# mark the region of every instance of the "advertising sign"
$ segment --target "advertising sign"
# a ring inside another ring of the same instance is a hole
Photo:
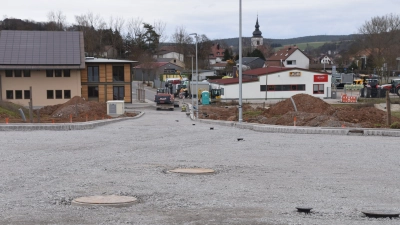
[[[314,82],[328,82],[328,75],[314,75]]]
[[[301,76],[301,72],[289,72],[289,75],[292,77],[296,77]]]

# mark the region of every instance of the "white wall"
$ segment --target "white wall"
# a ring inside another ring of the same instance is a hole
[[[169,52],[169,53],[162,55],[163,57],[161,58],[174,58],[179,60],[183,62],[184,56],[183,54],[179,54],[175,52]]]
[[[290,55],[286,60],[284,63],[284,66],[287,67],[294,67],[306,69],[309,69],[309,58],[304,55],[298,48],[297,50]],[[294,65],[287,65],[287,61],[290,60],[288,61],[295,60],[296,60],[296,64]]]
[[[250,82],[242,83],[242,98],[255,99],[264,99],[266,94],[265,91],[260,91],[260,85],[266,85],[266,78],[268,75],[267,85],[280,85],[301,84],[305,84],[305,91],[267,91],[267,98],[289,98],[294,95],[303,93],[304,94],[308,94],[313,96],[322,98],[329,96],[326,92],[331,83],[331,76],[328,75],[328,82],[322,82],[314,83],[314,75],[318,75],[319,73],[297,70],[292,70],[273,74],[261,76],[259,77],[259,81],[255,82]],[[233,84],[231,85],[220,85],[221,88],[224,88],[224,95],[220,98],[239,98],[239,84]],[[313,94],[313,84],[324,84],[324,94]],[[297,77],[293,77],[289,76],[289,72],[301,72],[301,76]],[[212,83],[212,87],[217,85],[213,84]]]

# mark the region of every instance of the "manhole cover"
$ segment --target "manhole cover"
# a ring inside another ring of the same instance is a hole
[[[215,171],[211,169],[201,168],[176,168],[178,169],[169,170],[169,172],[176,173],[193,174],[207,174],[214,173]]]
[[[310,211],[314,208],[308,207],[297,207],[295,208],[299,211],[298,212],[310,213]]]
[[[366,215],[368,217],[372,217],[376,218],[381,217],[399,217],[400,213],[400,212],[388,210],[369,210],[365,211],[362,211],[362,213]]]
[[[107,195],[109,196],[94,196],[82,197],[74,199],[74,200],[70,203],[74,205],[85,206],[104,206],[121,207],[125,207],[130,206],[137,202],[137,198],[129,196],[128,196]]]

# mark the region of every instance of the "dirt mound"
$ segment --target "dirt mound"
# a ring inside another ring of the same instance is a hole
[[[387,116],[385,112],[368,105],[353,105],[333,106],[318,98],[304,94],[299,94],[292,97],[296,105],[298,111],[296,113],[291,100],[287,99],[271,106],[267,109],[260,107],[253,107],[248,104],[243,105],[243,122],[266,124],[292,126],[294,125],[294,117],[296,117],[296,126],[327,127],[362,127],[367,128],[386,127]],[[238,111],[236,106],[228,105],[230,106],[203,106],[200,108],[201,114],[199,114],[200,118],[207,119],[237,121]],[[392,123],[400,121],[400,119],[392,117]]]
[[[330,105],[322,100],[318,98],[305,94],[297,94],[292,97],[295,103],[298,112],[317,113],[322,113],[331,107],[330,106]],[[266,112],[267,113],[271,115],[282,115],[288,112],[292,111],[294,112],[295,110],[292,102],[291,99],[287,99],[283,101],[276,104],[269,108]]]
[[[102,117],[107,115],[107,105],[106,103],[91,101],[86,101],[82,98],[78,96],[76,96],[71,99],[65,103],[59,106],[51,115],[53,117],[60,117],[67,118],[71,115],[75,116],[80,114],[83,115]]]

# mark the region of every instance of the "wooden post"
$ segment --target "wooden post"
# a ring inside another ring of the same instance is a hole
[[[72,114],[70,114],[70,123],[72,123]]]
[[[387,125],[390,126],[391,124],[391,110],[390,106],[391,107],[389,95],[389,90],[386,90],[386,102],[387,118]]]
[[[77,118],[78,114],[77,101],[76,99],[75,104],[75,115]]]
[[[296,126],[296,122],[297,120],[296,116],[294,116],[294,126]]]
[[[33,123],[33,109],[32,94],[33,96],[32,91],[32,86],[30,86],[30,96],[29,109],[30,123]]]
[[[38,109],[37,112],[37,122],[40,123],[40,109]]]

